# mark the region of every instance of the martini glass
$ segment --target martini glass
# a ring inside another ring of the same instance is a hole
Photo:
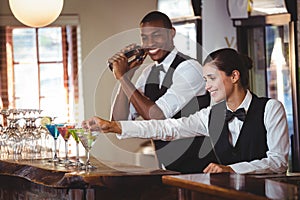
[[[56,117],[46,116],[40,116],[37,121],[38,127],[40,128],[38,128],[41,133],[42,142],[45,155],[45,157],[48,157],[48,153],[51,152],[52,154],[52,149],[53,149],[52,145],[48,142],[49,138],[53,136],[51,135],[46,126],[46,124],[52,124]]]
[[[76,159],[75,166],[79,167],[83,165],[82,164],[80,161],[79,156],[79,144],[80,140],[77,133],[80,132],[84,132],[84,129],[80,128],[76,128],[72,129],[73,128],[69,129],[68,130],[69,134],[71,134],[74,139],[76,143]]]
[[[82,131],[78,131],[77,134],[79,138],[87,153],[87,156],[85,164],[82,168],[87,170],[96,168],[96,167],[91,165],[90,160],[90,152],[97,139],[99,135],[99,132],[92,131],[86,130]]]
[[[63,138],[65,142],[65,160],[62,162],[66,165],[69,165],[71,161],[69,160],[68,155],[68,141],[70,137],[70,132],[69,134],[68,129],[74,128],[75,126],[76,125],[66,124],[63,126],[57,126],[57,129],[60,134]]]
[[[47,128],[49,132],[52,136],[54,139],[54,156],[52,160],[50,161],[54,162],[58,162],[59,160],[57,156],[57,139],[60,133],[59,132],[57,128],[57,127],[62,126],[64,125],[62,124],[46,124],[46,128]]]

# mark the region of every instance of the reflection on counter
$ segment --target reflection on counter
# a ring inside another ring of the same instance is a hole
[[[67,168],[63,166],[48,162],[48,159],[20,159],[16,160],[12,159],[0,160],[0,182],[5,183],[0,186],[0,199],[45,199],[50,200],[63,199],[67,200],[80,199],[87,199],[92,200],[97,199],[130,200],[137,199],[150,200],[154,199],[159,200],[177,200],[177,189],[162,184],[161,177],[164,175],[179,174],[176,172],[146,168],[125,164],[106,161],[101,161],[91,157],[91,161],[97,168],[88,171],[75,168]],[[42,198],[39,194],[43,194]]]
[[[299,195],[298,191],[298,187],[296,185],[288,184],[266,178],[258,178],[251,175],[244,175],[229,173],[221,173],[217,174],[203,174],[181,175],[175,175],[163,176],[163,182],[168,185],[174,186],[180,188],[186,192],[181,192],[182,195],[180,199],[182,200],[207,199],[248,199],[298,199]]]

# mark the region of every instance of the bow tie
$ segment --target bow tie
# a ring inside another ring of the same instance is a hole
[[[234,112],[233,112],[229,110],[226,111],[226,115],[225,119],[227,122],[231,120],[235,117],[237,117],[239,120],[244,121],[246,117],[245,109],[243,108],[239,108],[239,109]]]

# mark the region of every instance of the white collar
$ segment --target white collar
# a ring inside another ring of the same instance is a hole
[[[160,65],[162,64],[165,71],[166,72],[167,72],[170,66],[174,60],[178,52],[178,51],[175,46],[173,49],[161,63],[157,63],[159,62],[155,61],[156,66]]]
[[[244,108],[246,112],[246,114],[248,110],[252,99],[252,95],[250,91],[248,89],[246,94],[245,97],[242,102],[237,108],[237,109],[242,108]],[[226,108],[230,110],[228,106],[229,105],[225,105],[228,107]]]

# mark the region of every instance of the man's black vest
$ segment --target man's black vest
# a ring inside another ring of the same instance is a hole
[[[226,106],[225,102],[220,103],[213,106],[210,114],[209,121],[209,133],[210,137],[205,137],[204,144],[206,141],[210,141],[209,150],[211,151],[203,158],[200,166],[202,170],[211,162],[218,163],[223,165],[227,165],[243,161],[248,162],[257,159],[261,159],[267,157],[266,153],[268,150],[266,134],[267,132],[264,123],[264,113],[266,104],[269,99],[263,97],[259,98],[254,94],[252,94],[252,100],[235,147],[232,146],[229,142],[228,133],[224,123],[225,121]],[[206,151],[209,149],[202,149],[202,151]]]
[[[155,148],[159,163],[163,163],[165,167],[169,170],[178,171],[182,173],[196,173],[202,171],[197,167],[199,160],[199,156],[198,156],[201,145],[203,141],[204,137],[201,136],[197,137],[177,140],[170,142],[158,140],[154,140]],[[152,83],[148,80],[151,75],[151,71],[145,85],[145,95],[153,101],[155,101],[165,94],[172,84],[173,82],[173,74],[177,67],[180,63],[186,60],[190,60],[191,58],[181,53],[178,53],[175,58],[168,70],[162,84],[161,88],[157,89],[154,85],[158,84],[160,83]],[[187,116],[194,113],[202,108],[209,106],[210,102],[210,97],[208,93],[206,95],[200,96],[195,97],[180,111],[172,118],[178,118],[182,117]]]

